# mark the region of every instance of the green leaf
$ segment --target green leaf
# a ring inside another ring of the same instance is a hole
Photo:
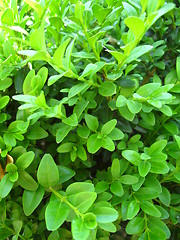
[[[136,184],[138,182],[138,178],[136,176],[128,175],[124,175],[120,177],[119,180],[122,184],[133,185],[131,184]]]
[[[44,195],[44,188],[40,186],[39,186],[37,190],[36,191],[32,191],[24,190],[22,199],[23,209],[26,216],[28,216],[32,214],[33,212],[38,206],[42,200]]]
[[[30,151],[28,152],[27,152],[20,156],[16,161],[16,163],[15,163],[18,168],[18,169],[22,169],[23,170],[27,168],[32,162],[35,156],[34,152]]]
[[[107,135],[112,132],[112,131],[115,127],[117,123],[117,120],[115,119],[113,119],[109,121],[102,126],[101,133]]]
[[[102,145],[102,147],[108,150],[109,151],[113,152],[115,150],[115,146],[111,138],[107,136],[108,137],[103,138]]]
[[[59,126],[59,128],[56,134],[56,142],[59,143],[67,136],[70,131],[71,131],[72,127],[63,123],[60,123]]]
[[[162,220],[156,218],[152,218],[149,224],[149,227],[152,232],[152,226],[155,226],[156,227],[165,233],[166,237],[166,239],[169,239],[171,235],[171,233],[169,229],[166,225]]]
[[[12,84],[12,79],[8,77],[3,80],[0,80],[0,91],[5,90],[11,86]]]
[[[61,78],[67,74],[68,72],[69,71],[66,71],[62,72],[62,73],[58,75],[54,75],[49,78],[48,81],[48,86],[50,86],[54,84],[56,82]]]
[[[75,38],[74,39],[69,45],[66,50],[65,59],[66,57],[66,62],[68,69],[71,69],[71,59],[72,51],[74,46]]]
[[[179,148],[180,148],[180,136],[174,135],[174,137],[177,143]]]
[[[113,51],[107,50],[118,62],[118,65],[122,63],[126,57],[125,54],[122,53],[117,51]]]
[[[89,114],[86,114],[85,117],[85,121],[88,127],[91,131],[96,131],[98,128],[99,124],[97,118]]]
[[[127,102],[127,106],[131,113],[132,112],[134,114],[139,113],[142,107],[142,104],[134,101],[132,100],[128,100]]]
[[[96,199],[97,197],[97,193],[93,192],[81,192],[77,194],[76,194],[73,200],[73,205],[82,213],[88,212],[87,211],[92,205]]]
[[[159,196],[159,193],[157,191],[152,188],[148,187],[141,187],[135,194],[137,198],[141,201],[144,201],[153,199]]]
[[[35,70],[33,69],[30,71],[29,71],[25,79],[24,78],[23,87],[23,92],[24,94],[28,94],[31,90],[31,81],[35,75]]]
[[[140,209],[139,203],[135,200],[133,200],[129,203],[127,211],[127,219],[131,220],[132,219],[136,216]]]
[[[26,2],[29,6],[30,5],[31,8],[34,9],[35,13],[36,11],[39,16],[40,19],[44,11],[43,7],[39,4],[41,3],[31,0],[26,0]]]
[[[36,140],[45,138],[49,135],[48,134],[42,127],[38,126],[38,124],[36,124],[28,128],[27,138],[31,140]]]
[[[156,176],[155,174],[155,176],[148,174],[148,177],[147,175],[144,183],[144,186],[149,187],[153,187],[156,191],[160,193],[162,192],[162,188],[161,184]]]
[[[180,57],[177,57],[176,60],[176,70],[178,79],[180,82]]]
[[[4,108],[8,103],[10,99],[9,96],[4,96],[0,98],[0,110]]]
[[[165,174],[169,172],[169,168],[166,162],[151,162],[151,167],[150,172],[158,174]]]
[[[134,235],[136,235],[142,233],[142,232],[144,229],[144,219],[140,217],[136,217],[134,218],[130,221],[128,223],[126,227],[126,230],[127,234]]]
[[[79,80],[80,80],[92,74],[93,73],[95,73],[98,68],[96,64],[89,63],[91,64],[88,64],[85,68],[83,72],[79,78]]]
[[[123,138],[124,136],[123,132],[119,129],[118,128],[114,128],[108,135],[108,137],[109,137],[113,140],[119,140]]]
[[[77,129],[77,134],[82,138],[88,138],[88,137],[90,133],[90,131],[88,127],[84,125],[82,126],[83,125],[79,125]]]
[[[161,212],[154,206],[154,204],[148,201],[141,201],[141,208],[145,213],[154,217],[160,218],[159,217],[161,216]]]
[[[9,178],[10,174],[5,174],[5,176],[1,179],[0,184],[0,198],[4,198],[8,195],[12,188],[14,184],[15,183],[11,182]]]
[[[77,182],[73,183],[67,187],[66,192],[68,196],[77,194],[81,192],[94,192],[94,185],[92,183],[84,182]]]
[[[47,188],[52,187],[57,184],[58,184],[59,180],[59,175],[58,168],[50,154],[45,154],[41,160],[41,161],[38,168],[37,175],[38,182],[43,186]],[[53,175],[52,173],[53,171]]]
[[[149,27],[150,27],[163,15],[172,10],[175,6],[173,3],[166,3],[168,4],[163,4],[165,5],[156,12],[154,13],[153,11],[151,14],[150,13],[148,17]],[[150,5],[152,2],[149,2]]]
[[[146,9],[148,4],[148,0],[140,0],[140,2],[142,7],[142,11],[143,13]]]
[[[111,172],[113,180],[118,179],[120,176],[120,166],[119,159],[115,158],[112,163],[111,170]]]
[[[63,166],[57,165],[59,173],[59,183],[63,183],[67,181],[72,178],[75,174],[75,172],[71,169],[67,167]]]
[[[16,140],[14,134],[6,132],[3,137],[4,139],[4,143],[7,145],[11,146],[15,146],[16,144]]]
[[[70,98],[75,96],[80,93],[84,90],[86,90],[91,86],[87,83],[83,83],[81,84],[77,84],[71,88],[68,94],[69,99]]]
[[[12,231],[9,229],[5,229],[7,228],[0,227],[0,239],[2,240],[6,239],[11,236],[12,236]]]
[[[93,212],[96,216],[96,221],[99,223],[109,223],[114,221],[117,220],[118,216],[118,212],[114,209],[110,207],[95,207],[93,211]]]
[[[98,134],[92,134],[88,139],[87,144],[87,148],[88,152],[93,154],[95,153],[101,148],[102,144],[102,139],[100,139],[98,138]]]
[[[0,203],[0,219],[1,223],[4,223],[6,219],[6,205],[5,200],[1,200]]]
[[[74,240],[86,240],[88,237],[90,233],[90,230],[89,229],[85,227],[83,220],[80,218],[76,218],[76,219],[72,221],[71,227],[72,235]]]
[[[127,104],[127,100],[123,95],[119,95],[116,101],[116,106],[119,107],[125,106]]]
[[[122,156],[130,162],[135,165],[138,166],[140,162],[141,161],[140,156],[136,151],[132,150],[125,150],[123,151],[122,152]]]
[[[9,26],[12,26],[14,23],[14,13],[12,8],[6,8],[1,17],[1,23],[6,24]]]
[[[124,118],[129,121],[133,121],[133,120],[135,116],[136,115],[129,111],[129,110],[127,106],[122,106],[124,107],[121,107],[118,109],[123,118]]]
[[[124,190],[122,185],[120,181],[118,180],[114,181],[111,183],[110,189],[113,194],[119,197],[122,197],[124,193]]]
[[[46,208],[45,213],[45,218],[47,229],[50,231],[54,231],[60,227],[63,224],[67,217],[70,211],[68,205],[59,200],[53,193],[50,199],[50,201]]]
[[[62,144],[57,148],[58,149],[56,150],[60,153],[65,153],[70,152],[74,144],[70,142]]]
[[[171,197],[170,193],[167,188],[166,188],[162,186],[162,192],[158,195],[160,196],[158,196],[160,200],[164,205],[169,206],[171,201]]]
[[[72,127],[75,126],[79,125],[78,124],[78,119],[76,114],[74,112],[70,117],[62,119],[63,123],[64,123]]]
[[[69,44],[70,40],[70,39],[69,37],[66,41],[62,41],[64,42],[58,47],[54,53],[53,58],[54,63],[60,68],[63,68],[63,59],[65,52],[66,49],[68,44]],[[52,84],[53,83],[49,84],[52,85]]]
[[[31,176],[29,173],[23,170],[19,170],[18,173],[19,173],[18,184],[23,188],[27,190],[33,191],[37,191],[35,190],[39,187],[38,186],[36,182]]]
[[[96,193],[99,194],[106,191],[109,187],[109,186],[108,182],[104,181],[100,181],[96,184],[95,189]]]
[[[92,8],[94,16],[96,17],[99,23],[102,23],[111,11],[111,9],[109,8],[104,8],[100,5],[98,4],[94,4]]]
[[[76,106],[74,107],[73,112],[74,113],[77,115],[78,119],[80,118],[85,110],[89,103],[90,102],[84,99],[82,100],[77,102]]]
[[[30,35],[30,43],[33,49],[37,50],[38,51],[42,51],[46,52],[46,48],[45,39],[44,27],[42,25],[39,29],[35,29]]]
[[[127,17],[124,21],[124,22],[128,27],[134,34],[136,38],[137,39],[139,40],[141,38],[145,31],[145,25],[142,19],[138,17],[134,16],[131,16]]]
[[[18,184],[23,188],[30,191],[37,191],[35,190],[39,187],[38,186],[36,182],[31,176],[29,173],[23,170],[19,170],[18,173],[19,173]]]
[[[168,211],[167,211],[161,206],[157,205],[156,208],[160,211],[161,215],[160,219],[161,218],[162,219],[168,219],[169,218],[169,214]]]
[[[50,235],[49,235],[47,240],[55,240],[60,238],[60,236],[58,230],[51,232]]]
[[[84,4],[80,1],[79,0],[76,4],[75,9],[75,17],[81,21],[82,23],[83,21],[83,13],[85,9],[85,8]]]
[[[154,113],[150,112],[149,113],[145,113],[141,111],[140,114],[140,115],[142,118],[148,125],[153,126],[155,125],[155,117]]]
[[[140,161],[140,162],[138,166],[138,169],[140,176],[145,177],[149,172],[151,168],[151,163],[147,161],[144,160]]]
[[[112,223],[98,223],[98,227],[99,227],[106,231],[111,233],[115,233],[117,231],[116,226]]]
[[[136,60],[143,55],[151,50],[153,47],[149,45],[141,45],[143,46],[139,46],[133,49],[129,56],[126,60],[126,63],[129,63]]]
[[[167,140],[163,139],[165,140],[160,140],[152,144],[148,150],[148,154],[151,156],[152,153],[155,153],[160,152],[164,149],[167,144]]]
[[[13,173],[17,171],[17,169],[16,165],[12,163],[8,163],[6,166],[6,172],[8,172]]]
[[[152,218],[151,217],[151,221],[150,219],[148,226],[149,230],[149,237],[152,239],[158,240],[162,240],[169,239],[171,234],[170,233],[169,229],[168,228],[164,222],[158,219]]]
[[[96,216],[92,213],[89,212],[89,213],[84,214],[83,222],[85,227],[88,229],[92,230],[92,229],[96,228],[97,224],[96,220]]]
[[[170,121],[166,123],[162,126],[165,128],[165,129],[174,135],[179,133],[179,130],[177,125],[173,122],[170,122]]]
[[[78,145],[77,151],[77,155],[81,160],[86,161],[87,159],[87,154],[85,149],[82,145]]]
[[[123,7],[128,17],[129,16],[137,16],[137,12],[135,8],[130,4],[126,2],[122,2]]]
[[[116,86],[115,84],[111,82],[106,81],[102,83],[98,89],[100,95],[104,96],[105,97],[114,95],[116,92]]]

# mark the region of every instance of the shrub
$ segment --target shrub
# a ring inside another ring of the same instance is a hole
[[[0,33],[0,126],[0,239],[66,239],[85,240],[128,239],[151,240],[178,239],[179,208],[180,158],[180,59],[179,55],[180,39],[180,11],[178,2],[160,0],[156,1],[151,0],[121,1],[114,0],[88,1],[68,0],[35,1],[31,0],[21,1],[8,1],[1,1],[0,14],[1,18]]]

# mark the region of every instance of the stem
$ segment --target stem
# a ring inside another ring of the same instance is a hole
[[[63,196],[57,192],[57,191],[50,187],[50,190],[58,197],[60,201],[66,203],[76,214],[76,215],[81,217],[82,218],[85,216],[83,214],[79,212],[79,210],[75,207],[67,200],[66,196]]]

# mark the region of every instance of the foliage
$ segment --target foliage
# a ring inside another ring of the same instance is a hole
[[[96,240],[116,239],[162,240],[179,238],[178,225],[180,218],[180,193],[179,189],[180,179],[180,50],[180,14],[179,1],[148,0],[122,1],[113,0],[89,1],[68,0],[20,1],[0,1],[0,144],[0,239],[52,239]]]

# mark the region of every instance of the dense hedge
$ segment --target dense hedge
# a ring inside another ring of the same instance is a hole
[[[178,239],[180,236],[178,232],[180,217],[180,170],[180,17],[179,1],[149,0],[99,0],[82,1],[74,0],[42,0],[38,1],[30,0],[20,1],[0,0],[0,7],[0,154],[0,239],[42,239],[55,240],[59,239],[90,240],[126,239],[153,240]]]

